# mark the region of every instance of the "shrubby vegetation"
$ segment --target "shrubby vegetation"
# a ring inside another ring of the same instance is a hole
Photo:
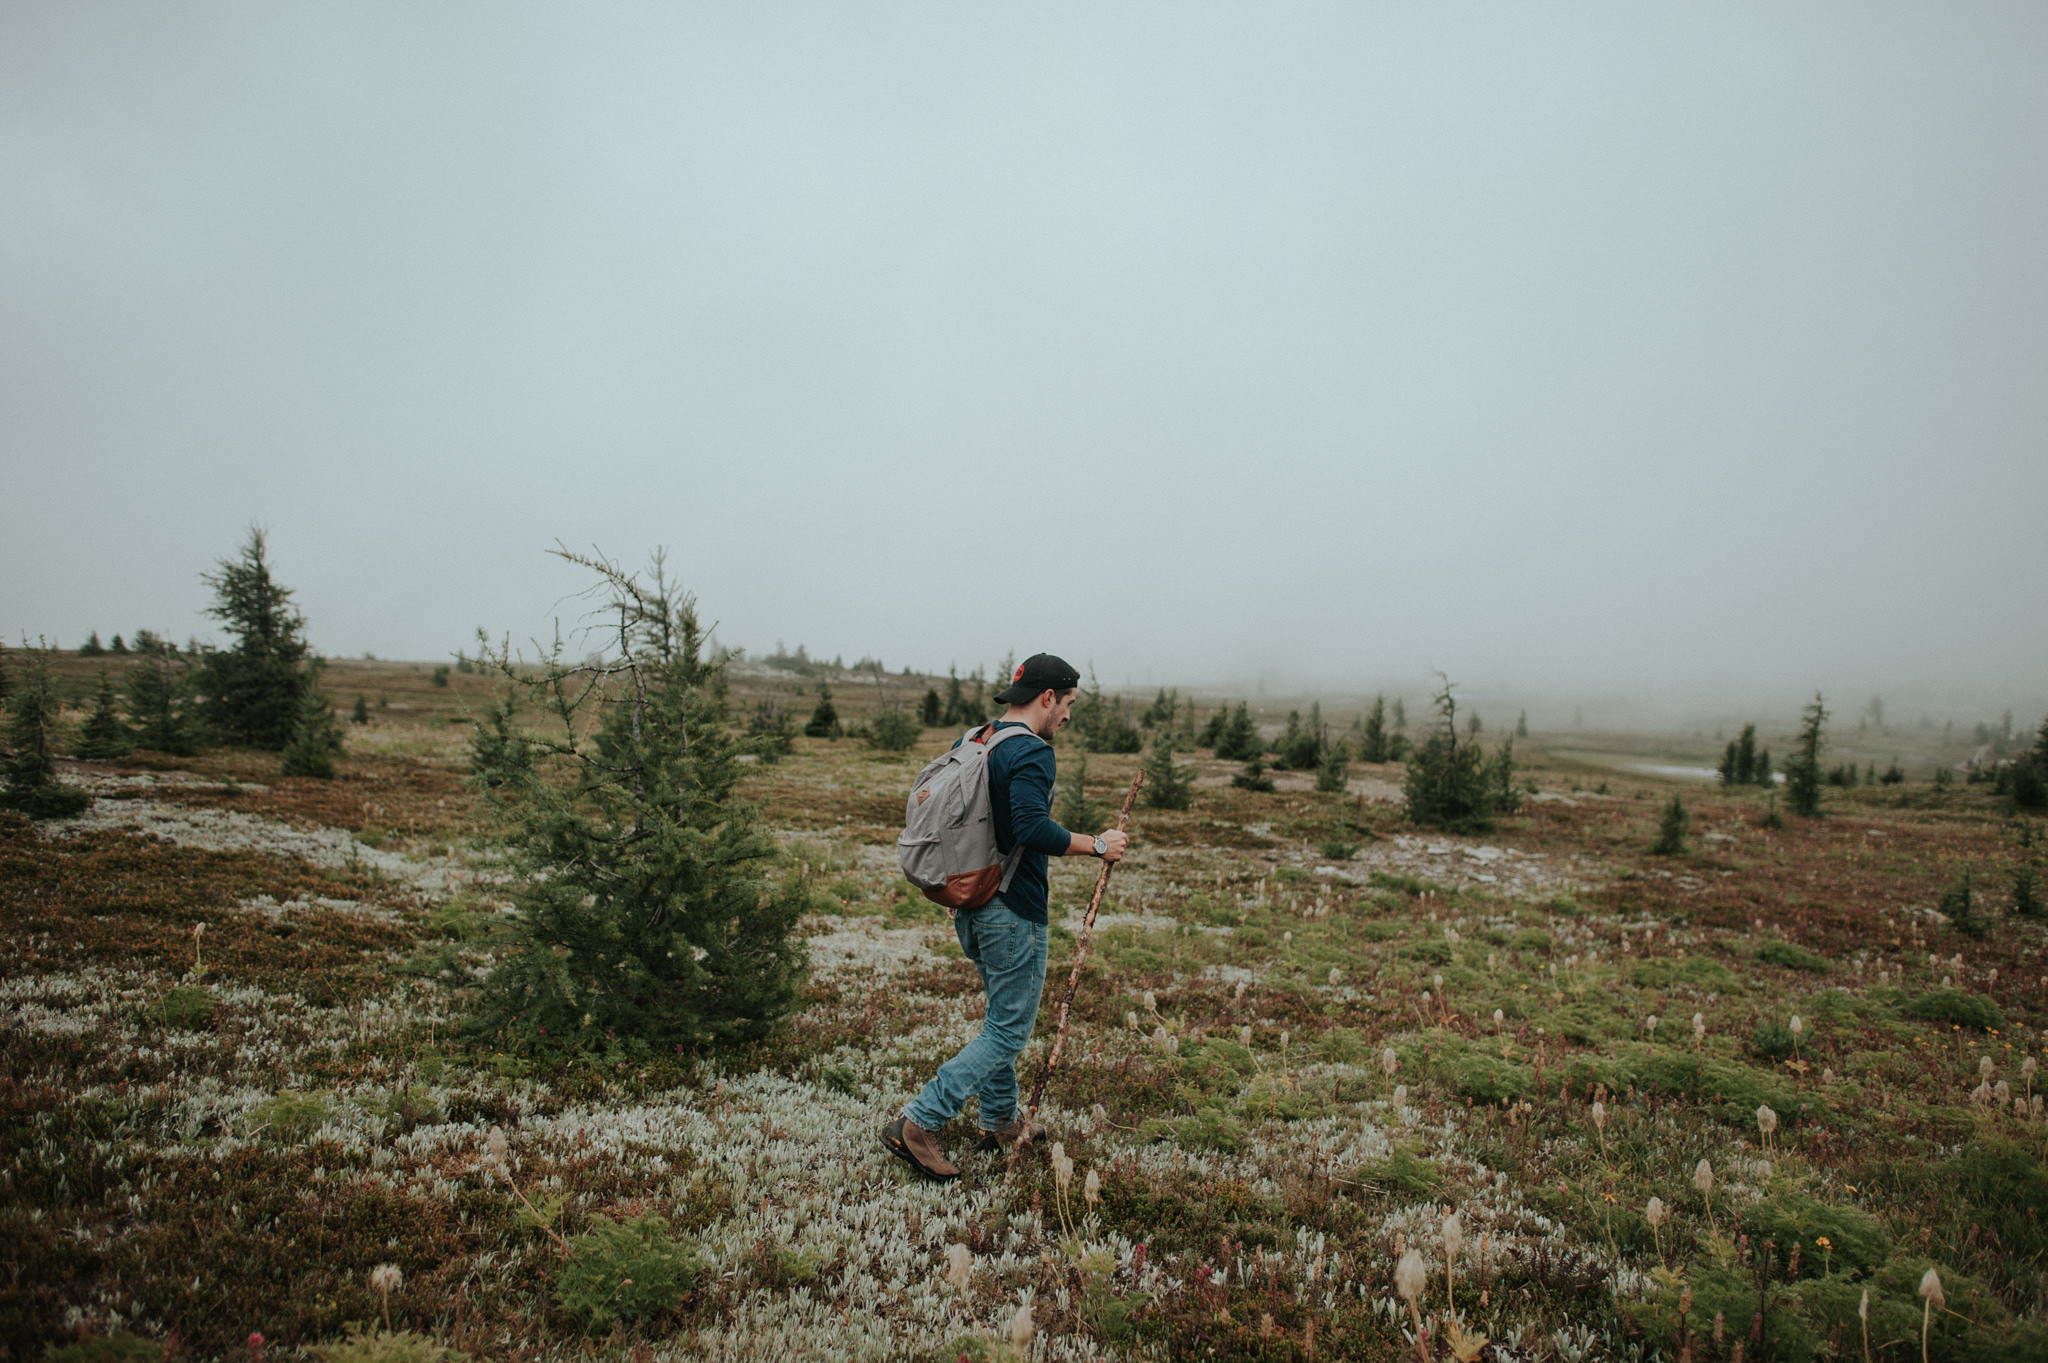
[[[794,928],[808,901],[802,883],[771,884],[764,873],[774,857],[773,843],[735,793],[737,746],[721,719],[713,682],[722,662],[707,660],[695,601],[666,578],[658,555],[646,581],[606,559],[563,552],[562,557],[595,573],[607,649],[589,662],[565,663],[560,644],[538,669],[526,668],[502,650],[492,659],[507,688],[500,706],[475,729],[473,776],[495,813],[499,840],[517,873],[516,939],[488,978],[474,1028],[516,1049],[651,1055],[729,1044],[767,1036],[795,1006],[805,957]],[[517,731],[511,721],[520,705],[535,707],[555,724],[545,733]]]
[[[1453,686],[1446,681],[1434,700],[1439,722],[1426,739],[1409,754],[1404,792],[1408,816],[1413,822],[1454,832],[1476,832],[1490,829],[1500,815],[1513,812],[1520,804],[1514,785],[1513,740],[1508,738],[1490,755],[1484,753],[1475,739],[1458,740]]]

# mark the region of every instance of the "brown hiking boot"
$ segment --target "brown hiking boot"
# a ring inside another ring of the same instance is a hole
[[[1021,1139],[1026,1144],[1044,1134],[1044,1128],[1036,1122],[1031,1123],[1029,1134],[1025,1135],[1025,1118],[1020,1116],[1009,1125],[999,1129],[981,1131],[976,1147],[980,1152],[993,1152],[1006,1149]]]
[[[933,1134],[925,1131],[904,1117],[900,1116],[885,1127],[880,1136],[885,1150],[909,1163],[920,1176],[931,1181],[945,1182],[957,1179],[960,1169],[948,1160]]]

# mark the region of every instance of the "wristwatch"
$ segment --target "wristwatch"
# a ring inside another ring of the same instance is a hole
[[[1099,858],[1104,857],[1108,849],[1108,843],[1099,835],[1093,839],[1093,854]]]

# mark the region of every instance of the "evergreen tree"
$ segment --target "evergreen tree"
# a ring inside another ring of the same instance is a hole
[[[1793,813],[1803,817],[1818,817],[1821,811],[1822,775],[1820,755],[1824,747],[1824,725],[1828,714],[1820,694],[1816,693],[1815,699],[1806,709],[1794,756],[1787,766],[1787,801]]]
[[[1396,732],[1406,731],[1407,723],[1403,699],[1397,697],[1394,702],[1393,709],[1393,727]]]
[[[1143,750],[1142,735],[1123,713],[1121,700],[1103,695],[1091,672],[1089,682],[1073,710],[1070,729],[1079,741],[1093,751],[1107,753],[1134,753]]]
[[[1066,764],[1066,769],[1060,780],[1055,820],[1070,831],[1085,832],[1104,827],[1103,811],[1089,798],[1086,790],[1087,772],[1087,748],[1078,746],[1074,759]]]
[[[1968,936],[1981,939],[1988,935],[1991,925],[1977,910],[1970,871],[1965,869],[1958,881],[1954,882],[1941,896],[1938,907],[1941,914],[1946,917],[1954,928]]]
[[[190,714],[188,683],[183,666],[175,651],[169,648],[149,654],[131,667],[126,678],[129,716],[136,726],[134,741],[138,748],[175,756],[188,756],[195,751]]]
[[[503,724],[479,725],[472,753],[474,783],[484,792],[515,873],[515,940],[488,977],[472,1029],[523,1050],[595,1052],[634,1058],[750,1041],[770,1034],[798,1003],[805,948],[796,930],[810,893],[794,878],[773,886],[763,873],[777,853],[751,806],[736,797],[737,746],[717,714],[711,683],[722,660],[707,660],[695,602],[665,578],[658,554],[648,579],[628,574],[606,559],[560,554],[600,576],[611,642],[604,656],[574,665],[558,649],[538,671],[518,666],[503,652],[491,661],[506,683]],[[514,733],[508,721],[519,695],[539,704],[550,721],[541,734]]]
[[[110,647],[111,654],[119,655],[126,655],[129,650],[121,635],[117,633],[112,636]]]
[[[1170,725],[1178,705],[1177,691],[1170,697],[1166,689],[1161,687],[1150,707],[1145,711],[1140,720],[1142,727],[1151,728]]]
[[[1664,810],[1658,836],[1652,848],[1653,854],[1670,856],[1684,853],[1687,849],[1686,838],[1690,817],[1678,793],[1674,792],[1670,803]]]
[[[1386,709],[1384,696],[1377,696],[1363,719],[1361,739],[1358,755],[1360,760],[1367,763],[1382,763],[1390,760],[1386,722]]]
[[[197,673],[201,717],[229,743],[277,751],[293,740],[299,724],[302,694],[310,683],[304,619],[292,605],[292,592],[275,581],[269,568],[264,532],[253,528],[237,559],[220,560],[217,571],[201,575],[216,597],[207,613],[223,623],[232,641],[227,648],[204,650]]]
[[[57,781],[55,751],[61,708],[48,668],[48,646],[32,649],[24,647],[25,660],[19,676],[14,680],[9,701],[8,737],[11,750],[4,764],[5,788],[0,790],[0,803],[36,818],[61,818],[81,812],[92,800],[84,790]]]
[[[1298,770],[1311,769],[1316,765],[1319,745],[1313,731],[1304,727],[1298,711],[1290,711],[1285,728],[1272,747],[1275,758],[1273,765],[1277,770]]]
[[[1260,757],[1255,754],[1246,760],[1242,772],[1232,777],[1232,784],[1235,788],[1261,792],[1273,792],[1276,788],[1272,779],[1264,774],[1264,766]]]
[[[90,634],[87,642],[79,648],[78,653],[80,657],[96,657],[104,655],[106,651],[100,640],[96,630],[93,630]]]
[[[132,748],[132,737],[119,717],[112,681],[104,666],[100,672],[94,711],[86,722],[73,754],[85,760],[104,760],[124,756]]]
[[[835,738],[839,736],[841,728],[828,685],[821,684],[818,702],[804,728],[805,735],[811,737]]]
[[[1341,745],[1324,743],[1316,767],[1316,790],[1326,793],[1344,792],[1348,783],[1348,763]]]
[[[1528,729],[1526,711],[1522,710],[1518,715],[1515,732],[1515,737],[1519,739],[1526,739],[1528,735]]]
[[[935,727],[940,724],[943,713],[941,698],[935,689],[928,689],[920,705],[919,718],[922,725],[926,727]]]
[[[1141,791],[1144,804],[1153,808],[1179,810],[1187,809],[1192,801],[1194,783],[1192,775],[1178,768],[1173,760],[1174,743],[1168,729],[1160,728],[1156,733],[1144,769],[1146,779]]]
[[[1195,738],[1195,747],[1216,749],[1222,741],[1228,718],[1228,709],[1227,704],[1211,715]]]
[[[351,714],[351,722],[358,725],[368,725],[371,719],[365,696],[359,693],[355,699]]]
[[[965,727],[983,722],[983,716],[971,715],[961,682],[955,667],[950,667],[941,722],[950,727]]]
[[[309,677],[300,692],[299,707],[292,736],[280,755],[282,775],[333,779],[334,763],[345,747],[342,731],[334,716],[332,703],[319,686],[316,675]]]
[[[1512,740],[1489,759],[1474,740],[1458,741],[1452,684],[1446,681],[1434,700],[1440,721],[1408,759],[1404,792],[1409,818],[1415,823],[1456,832],[1477,832],[1491,828],[1498,813],[1510,811],[1518,802],[1513,787]]]
[[[1259,756],[1263,748],[1256,726],[1249,716],[1247,702],[1240,701],[1224,725],[1214,748],[1215,757],[1222,760],[1242,761]]]

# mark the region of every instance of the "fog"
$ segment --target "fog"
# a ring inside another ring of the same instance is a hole
[[[89,630],[207,635],[200,573],[260,523],[325,652],[444,659],[477,628],[540,635],[582,579],[545,553],[558,540],[636,561],[660,544],[728,643],[944,669],[1049,648],[1117,683],[1356,689],[1391,679],[1417,699],[1433,669],[1503,693],[1769,698],[1785,713],[1816,688],[2036,706],[2048,690],[2048,9],[2037,5],[959,6],[9,5],[0,14],[0,629],[76,645]]]

